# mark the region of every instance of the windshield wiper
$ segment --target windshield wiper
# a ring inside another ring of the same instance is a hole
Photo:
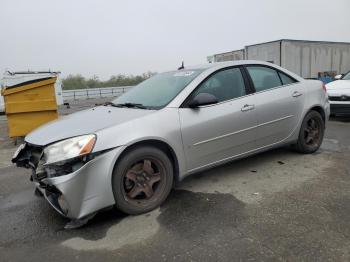
[[[112,106],[117,107],[117,104],[116,104],[112,102],[107,102],[102,105],[107,106],[109,105]]]
[[[117,107],[121,107],[134,108],[147,109],[147,107],[142,104],[138,103],[132,103],[128,102],[126,103],[114,104],[113,102],[113,106]]]
[[[116,106],[126,107],[131,108],[135,108],[146,109],[146,108],[143,104],[139,103],[132,103],[128,102],[126,103],[116,104]]]
[[[122,107],[133,108],[148,109],[150,109],[142,104],[138,103],[134,103],[128,102],[124,103],[116,104],[112,102],[107,102],[103,105],[105,106]]]

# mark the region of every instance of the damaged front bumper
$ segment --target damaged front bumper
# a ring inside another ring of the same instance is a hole
[[[112,187],[112,175],[115,162],[123,148],[120,147],[112,149],[97,155],[80,165],[75,171],[69,170],[70,162],[60,167],[60,170],[55,171],[55,167],[45,168],[40,162],[42,149],[31,145],[26,144],[14,156],[13,161],[17,166],[29,168],[33,170],[31,179],[38,189],[45,197],[50,204],[57,212],[66,217],[73,219],[78,219],[83,218],[101,209],[114,205],[115,203]]]

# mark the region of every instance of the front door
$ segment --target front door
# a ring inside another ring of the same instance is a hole
[[[218,71],[201,83],[191,95],[192,98],[199,93],[209,93],[215,96],[219,101],[217,104],[199,107],[194,109],[185,107],[179,108],[179,113],[184,150],[186,155],[188,171],[191,172],[215,163],[219,163],[238,155],[242,154],[255,148],[255,138],[256,132],[255,127],[257,123],[255,108],[254,94],[247,94],[245,82],[242,76],[240,68],[235,67]]]

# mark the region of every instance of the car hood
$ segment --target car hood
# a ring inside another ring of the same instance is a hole
[[[110,106],[101,106],[68,115],[46,124],[34,130],[26,136],[25,141],[31,144],[42,146],[50,144],[57,141],[76,136],[94,133],[100,130],[136,119],[155,112],[154,110],[148,110],[129,108],[118,108]]]
[[[338,91],[346,89],[350,90],[350,80],[337,80],[332,82],[331,82],[327,84],[326,85],[327,90],[340,90]]]

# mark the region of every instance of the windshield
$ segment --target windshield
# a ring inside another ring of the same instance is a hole
[[[142,105],[142,107],[153,109],[158,109],[163,107],[176,97],[190,82],[200,74],[204,70],[183,70],[179,71],[174,71],[162,73],[156,75],[142,82],[123,95],[112,101],[113,104],[128,104],[126,105],[135,104]]]
[[[350,80],[350,72],[349,72],[343,76],[342,80]]]

